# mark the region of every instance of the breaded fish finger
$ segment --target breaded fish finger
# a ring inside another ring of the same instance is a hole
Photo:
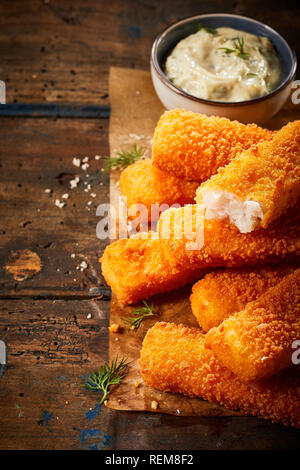
[[[219,169],[218,173],[202,184],[197,191],[196,202],[204,205],[206,209],[206,218],[219,220],[229,218],[230,222],[236,225],[243,234],[258,228],[265,228],[289,208],[294,205],[300,196],[300,120],[289,123],[273,136],[272,140],[259,143],[257,147],[249,149],[241,153],[225,167]]]
[[[284,277],[282,281],[269,289],[256,300],[246,305],[245,309],[224,320],[218,327],[213,328],[206,334],[205,345],[210,348],[222,363],[236,374],[242,381],[249,382],[273,375],[283,369],[292,365],[293,342],[300,339],[300,268]]]
[[[185,181],[175,177],[171,174],[162,171],[153,165],[151,159],[145,159],[131,165],[122,171],[119,182],[121,194],[127,198],[127,204],[128,208],[136,204],[143,204],[147,211],[149,221],[151,216],[151,207],[155,205],[159,207],[163,205],[170,206],[177,204],[181,205],[193,203],[195,198],[196,190],[198,187],[198,183]],[[155,214],[155,208],[152,209],[153,218]]]
[[[214,354],[204,346],[204,336],[199,329],[158,321],[147,333],[144,339],[139,362],[142,378],[145,384],[161,391],[179,393],[191,397],[197,397],[219,403],[233,410],[238,410],[245,415],[253,415],[291,426],[300,427],[300,376],[298,367],[290,368],[275,376],[264,380],[260,383],[259,390],[242,382],[216,358]]]
[[[202,279],[194,284],[190,298],[192,312],[202,329],[207,332],[213,327],[218,326],[223,320],[245,308],[246,304],[256,299],[265,292],[268,288],[272,287],[281,281],[285,275],[291,273],[295,268],[286,265],[274,266],[267,267],[245,268],[230,268],[209,273]]]
[[[152,155],[154,165],[164,171],[172,173],[178,178],[201,182],[209,178],[216,173],[219,167],[227,164],[242,151],[262,141],[270,139],[274,133],[253,124],[247,125],[221,117],[208,116],[179,109],[175,109],[166,112],[162,115],[154,131]]]
[[[107,246],[101,259],[103,276],[112,289],[117,295],[120,302],[125,304],[148,298],[155,294],[169,291],[197,279],[213,267],[231,267],[279,262],[300,256],[300,230],[299,219],[300,212],[286,214],[266,230],[261,229],[249,234],[241,234],[236,227],[223,221],[205,220],[203,227],[204,237],[204,243],[201,248],[193,250],[186,249],[187,243],[185,238],[179,240],[172,238],[174,227],[171,228],[171,239],[139,239],[135,238],[119,240]],[[168,210],[161,214],[161,218],[166,219]],[[185,212],[189,206],[174,211]],[[203,219],[198,223],[203,224]],[[201,230],[201,225],[197,230]]]

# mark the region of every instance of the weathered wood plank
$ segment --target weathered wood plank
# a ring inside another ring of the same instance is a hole
[[[67,118],[108,118],[110,114],[110,110],[109,106],[83,105],[71,105],[59,104],[41,103],[43,104],[35,103],[25,103],[21,104],[17,103],[13,103],[9,104],[4,104],[0,106],[0,117],[26,117],[35,118],[33,117],[56,118],[60,117]]]
[[[299,432],[293,429],[271,424],[260,419],[231,417],[221,418],[180,417],[149,413],[117,412],[103,406],[99,407],[99,394],[84,389],[84,384],[88,374],[97,369],[107,358],[107,331],[109,311],[108,303],[100,301],[47,301],[26,300],[0,301],[0,337],[7,345],[7,367],[0,381],[0,449],[183,449],[187,450],[206,449],[299,449]]]
[[[299,2],[247,0],[207,0],[203,2],[158,0],[133,2],[129,0],[122,1],[116,0],[109,1],[79,0],[75,2],[25,0],[2,0],[0,6],[0,78],[7,83],[7,102],[58,102],[108,104],[108,73],[110,65],[148,69],[151,46],[156,34],[171,23],[191,15],[214,12],[226,12],[253,17],[266,23],[280,32],[289,42],[299,57],[300,47],[298,36]]]
[[[108,202],[108,175],[103,170],[103,158],[95,161],[95,155],[108,156],[107,132],[108,120],[60,119],[56,120],[9,118],[1,118],[1,150],[0,157],[1,171],[0,194],[0,276],[0,295],[6,297],[10,295],[21,295],[51,296],[60,292],[58,296],[75,295],[97,296],[109,294],[100,272],[99,258],[107,242],[99,240],[96,236],[96,226],[100,219],[96,215],[96,209],[99,203]],[[42,264],[41,272],[23,281],[15,280],[7,267],[13,254],[27,249],[38,255]],[[72,162],[74,157],[82,158],[89,156],[89,167],[85,171],[75,166]],[[75,189],[70,189],[70,181],[77,176],[81,179]],[[66,204],[60,209],[55,203],[56,199]],[[69,194],[68,200],[61,197],[65,194]],[[86,268],[80,266],[83,261],[87,264]]]

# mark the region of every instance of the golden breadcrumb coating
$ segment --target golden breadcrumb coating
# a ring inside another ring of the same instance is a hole
[[[236,374],[242,381],[249,382],[273,375],[283,369],[292,365],[293,342],[300,339],[300,269],[296,269],[293,273],[286,276],[277,284],[269,289],[256,300],[246,305],[245,309],[224,320],[218,327],[213,328],[206,334],[205,345],[210,348],[222,363]]]
[[[245,415],[253,415],[291,426],[300,427],[300,380],[299,367],[295,366],[267,379],[263,379],[257,386],[245,384],[219,361],[212,352],[204,346],[204,335],[196,328],[191,329],[184,326],[163,322],[157,322],[147,333],[144,339],[139,362],[142,378],[146,384],[161,391],[179,393],[191,397],[197,397],[207,400],[217,402],[233,410],[238,410]]]
[[[117,295],[120,303],[127,304],[148,298],[155,294],[169,291],[197,279],[212,267],[230,267],[280,262],[284,259],[300,257],[300,211],[296,210],[288,213],[271,226],[267,230],[261,229],[248,234],[241,234],[236,227],[223,221],[205,220],[203,226],[203,218],[200,219],[198,231],[203,227],[204,237],[204,244],[201,249],[193,250],[187,249],[187,239],[143,239],[141,235],[136,238],[118,240],[106,247],[101,259],[103,276],[108,284]],[[180,212],[190,208],[173,209]],[[160,217],[167,217],[167,210]],[[175,230],[171,226],[171,234]]]
[[[165,241],[154,239],[142,239],[142,235],[138,235],[129,239],[121,239],[109,245],[105,250],[101,260],[102,272],[108,285],[109,285],[117,296],[119,303],[124,304],[131,304],[150,297],[155,294],[170,291],[200,278],[207,270],[190,267],[182,268]]]
[[[151,159],[145,159],[128,166],[121,174],[119,182],[121,194],[127,198],[127,204],[128,208],[135,204],[142,204],[146,207],[148,214],[148,218],[150,221],[151,213],[151,206],[154,205],[160,206],[164,204],[170,206],[177,204],[181,205],[193,203],[198,185],[196,182],[188,182],[173,176],[173,175],[160,170],[152,164]],[[154,208],[152,220],[158,211]],[[137,217],[134,213],[132,217]]]
[[[205,332],[209,331],[212,327],[216,327],[224,320],[233,314],[244,309],[249,302],[255,300],[269,288],[280,282],[285,275],[291,273],[296,267],[287,265],[273,266],[246,268],[230,268],[209,273],[202,279],[194,284],[190,298],[192,312],[199,324]]]
[[[255,124],[244,124],[221,117],[208,116],[179,109],[175,109],[166,112],[162,115],[154,131],[152,155],[154,165],[162,170],[172,173],[177,177],[200,182],[204,181],[217,172],[218,168],[227,164],[241,152],[262,141],[272,138],[273,132],[259,127]]]
[[[235,197],[235,202],[239,201],[243,202],[254,201],[258,203],[262,212],[262,218],[258,217],[254,228],[259,227],[266,228],[269,224],[297,202],[300,195],[300,120],[287,124],[273,136],[272,140],[260,143],[255,147],[241,153],[224,168],[220,168],[217,174],[200,186],[197,191],[196,202],[201,204],[211,195],[223,195]],[[229,208],[224,213],[212,218],[222,218],[235,216],[236,208]],[[211,204],[217,204],[213,198],[210,202],[206,203],[206,208]]]

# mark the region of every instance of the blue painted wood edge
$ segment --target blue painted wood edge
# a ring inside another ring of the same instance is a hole
[[[66,104],[44,103],[9,103],[7,104],[0,104],[0,117],[40,117],[38,118],[47,117],[79,118],[108,118],[110,115],[110,107],[108,106],[87,105],[75,104]]]

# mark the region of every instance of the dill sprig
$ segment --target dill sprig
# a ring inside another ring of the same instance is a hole
[[[132,311],[133,317],[129,317],[123,318],[123,321],[128,324],[130,329],[132,330],[136,330],[140,327],[141,323],[145,318],[154,316],[156,314],[152,311],[154,310],[154,304],[148,305],[146,301],[143,301],[144,306],[138,307]]]
[[[88,378],[85,384],[85,387],[90,390],[97,391],[102,391],[103,395],[101,399],[100,404],[101,404],[106,400],[109,393],[109,388],[111,385],[115,385],[119,384],[124,378],[127,374],[128,364],[124,358],[118,364],[118,355],[110,363],[106,363],[100,367],[98,372],[93,372]]]
[[[216,35],[218,34],[217,30],[212,28],[208,28],[204,27],[201,23],[198,23],[198,31],[202,30],[210,34]]]
[[[221,47],[217,49],[223,50],[227,54],[236,53],[236,55],[240,58],[244,60],[247,60],[249,57],[249,53],[245,52],[244,47],[244,38],[238,37],[234,37],[236,38],[232,38],[233,44],[234,42],[234,47],[233,49],[225,47]]]
[[[145,151],[141,146],[139,149],[135,143],[130,151],[121,150],[118,152],[116,152],[116,157],[111,158],[107,158],[107,163],[104,169],[104,171],[110,171],[108,170],[114,167],[123,168],[124,168],[132,164],[137,161],[143,156]]]

